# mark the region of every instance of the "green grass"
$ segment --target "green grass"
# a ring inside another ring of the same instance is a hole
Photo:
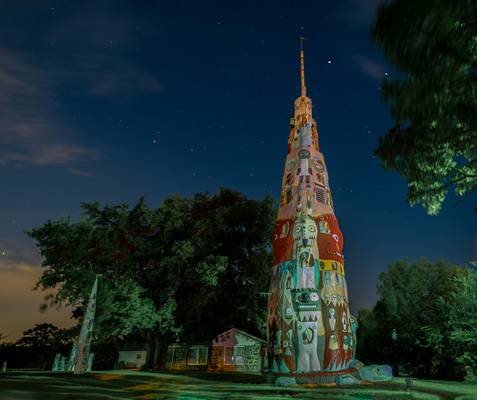
[[[394,378],[391,382],[343,387],[319,387],[315,388],[301,387],[281,388],[264,382],[266,378],[262,376],[220,373],[192,372],[187,374],[179,373],[124,371],[112,371],[96,372],[81,376],[54,373],[25,371],[0,374],[0,399],[5,400],[47,399],[60,400],[157,399],[204,400],[281,400],[285,399],[308,400],[318,399],[335,400],[384,400],[388,399],[403,400],[417,399],[424,400],[477,400],[477,385],[456,382],[421,380],[414,379],[410,393],[406,391],[404,378]]]

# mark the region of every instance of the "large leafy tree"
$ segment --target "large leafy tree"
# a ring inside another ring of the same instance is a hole
[[[431,215],[438,213],[449,190],[453,190],[458,196],[474,191],[477,185],[477,0],[450,1],[446,0],[396,0],[380,6],[370,35],[398,71],[397,79],[383,81],[382,92],[396,123],[380,141],[375,153],[386,168],[395,170],[406,179],[409,188],[408,195],[410,203],[423,205]]]
[[[455,278],[458,289],[452,293],[450,306],[449,321],[450,329],[451,333],[450,338],[455,348],[456,360],[464,366],[466,377],[475,379],[477,375],[477,266],[474,262],[472,268],[464,273],[460,274]]]
[[[461,278],[468,273],[468,269],[443,262],[431,263],[425,259],[411,264],[403,260],[392,264],[387,271],[380,274],[378,286],[379,300],[372,311],[363,311],[359,312],[358,357],[366,362],[390,363],[394,366],[396,373],[410,373],[430,377],[455,378],[459,376],[460,365],[456,360],[463,353],[458,350],[452,337],[452,332],[457,332],[457,326],[463,327],[467,325],[464,319],[459,325],[451,322],[451,316],[455,311],[462,316],[465,309],[460,307],[470,299],[463,299]],[[456,304],[456,298],[460,296],[460,300]]]
[[[71,338],[67,331],[59,328],[49,323],[43,323],[41,324],[37,324],[32,328],[25,331],[17,343],[18,345],[37,349],[52,346],[61,346],[67,344],[71,341]]]
[[[31,230],[30,235],[36,240],[43,258],[44,271],[38,284],[40,288],[58,288],[56,295],[49,299],[52,303],[65,303],[75,307],[75,316],[81,316],[95,274],[101,274],[98,301],[98,316],[96,333],[104,338],[138,334],[144,339],[163,345],[171,340],[209,340],[218,333],[234,325],[257,334],[262,330],[266,312],[266,298],[259,295],[269,287],[270,246],[275,214],[274,202],[268,197],[261,201],[248,199],[241,193],[222,188],[216,195],[200,194],[189,200],[179,196],[167,198],[155,209],[149,208],[142,199],[132,209],[125,205],[103,207],[96,203],[82,204],[83,214],[77,222],[66,219],[48,222],[41,227]]]
[[[184,243],[195,249],[197,259],[192,258],[184,273],[189,274],[188,270],[192,268],[201,276],[199,280],[184,279],[185,284],[176,286],[178,308],[177,312],[187,336],[196,340],[207,340],[224,330],[233,326],[246,330],[254,334],[264,335],[265,331],[264,325],[267,311],[267,297],[260,294],[268,291],[270,278],[271,252],[271,242],[276,215],[273,200],[267,197],[262,201],[248,199],[240,193],[222,189],[216,196],[198,195],[192,200],[190,220],[186,223],[193,229],[192,241],[188,240]],[[211,264],[220,266],[220,274],[210,274]],[[196,293],[190,302],[190,292]]]
[[[158,312],[150,300],[142,296],[143,289],[134,281],[131,264],[135,262],[133,256],[140,246],[142,239],[151,233],[151,215],[142,199],[131,211],[126,205],[101,207],[96,203],[82,205],[84,212],[79,221],[73,222],[69,219],[62,219],[55,221],[49,221],[41,227],[34,229],[29,233],[36,241],[43,259],[44,270],[38,283],[39,288],[57,288],[56,294],[48,297],[50,304],[65,304],[74,308],[73,317],[81,317],[89,295],[96,274],[100,274],[98,301],[98,323],[95,332],[104,338],[113,335],[128,335],[133,328],[137,330],[152,328],[158,319]],[[142,318],[147,313],[149,318]]]

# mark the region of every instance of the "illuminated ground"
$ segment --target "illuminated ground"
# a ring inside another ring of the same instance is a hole
[[[213,375],[207,380],[189,376],[139,372],[109,371],[110,372],[95,373],[84,376],[74,376],[67,374],[20,372],[0,373],[0,400],[46,399],[57,400],[68,400],[89,399],[93,400],[118,399],[177,399],[186,400],[199,399],[222,400],[281,399],[373,400],[396,399],[449,400],[477,400],[477,385],[462,384],[454,382],[414,381],[413,388],[409,394],[405,389],[403,380],[399,378],[390,383],[377,385],[363,385],[355,387],[341,388],[334,387],[282,389],[267,384],[239,383],[222,380],[218,382]]]

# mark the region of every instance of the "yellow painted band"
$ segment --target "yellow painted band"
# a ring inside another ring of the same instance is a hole
[[[344,266],[340,262],[333,260],[322,260],[320,259],[319,263],[321,272],[322,271],[334,271],[340,274],[340,275],[344,275]]]

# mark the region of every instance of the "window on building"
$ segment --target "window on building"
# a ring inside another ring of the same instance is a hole
[[[207,363],[207,355],[208,351],[207,347],[203,346],[193,346],[189,349],[188,360],[188,365],[206,365]]]
[[[226,347],[225,350],[225,364],[228,365],[244,365],[245,361],[245,346],[237,346],[233,347]]]
[[[236,346],[234,348],[235,364],[238,365],[243,365],[245,360],[245,346]]]
[[[186,361],[187,348],[184,346],[179,346],[175,348],[174,355],[174,363],[185,363]]]
[[[201,365],[205,365],[207,364],[208,354],[208,348],[206,347],[202,347],[199,349],[198,364]]]
[[[234,348],[232,347],[225,347],[225,364],[228,365],[233,365],[234,363]]]

